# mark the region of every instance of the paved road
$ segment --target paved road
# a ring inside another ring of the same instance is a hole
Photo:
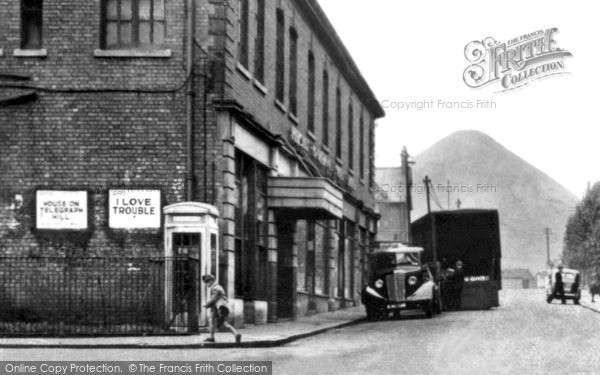
[[[550,305],[545,303],[543,291],[502,291],[500,308],[487,311],[471,311],[447,313],[433,319],[414,318],[362,324],[334,331],[290,344],[284,347],[270,349],[192,350],[60,350],[56,349],[0,350],[0,359],[9,360],[273,360],[275,374],[479,374],[600,374],[600,314],[571,304],[561,305],[558,301]]]

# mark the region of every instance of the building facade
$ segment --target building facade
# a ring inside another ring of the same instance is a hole
[[[377,237],[377,241],[381,243],[401,243],[405,245],[409,245],[409,221],[406,188],[405,177],[403,172],[403,168],[397,167],[395,168],[376,168],[376,179],[377,183],[376,204],[380,217]]]
[[[412,182],[412,171],[410,157],[405,146],[401,153],[401,167],[376,168],[375,176],[376,198],[376,207],[380,217],[377,236],[377,242],[381,244],[394,244],[401,243],[405,245],[412,245],[411,228],[412,193],[413,189]]]
[[[0,0],[0,48],[0,183],[0,251],[5,256],[38,257],[162,257],[193,252],[211,252],[209,270],[216,273],[229,294],[236,324],[256,324],[328,311],[356,304],[361,283],[364,256],[373,244],[378,218],[372,193],[375,119],[383,116],[383,110],[316,1],[99,0],[76,6],[66,0]],[[176,206],[182,202],[202,202],[216,207],[219,215],[218,238],[207,243],[192,233],[170,233],[171,219],[162,213],[193,214]]]

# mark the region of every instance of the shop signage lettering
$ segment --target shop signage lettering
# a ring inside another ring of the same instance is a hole
[[[161,197],[160,190],[130,190],[114,189],[109,191],[109,224],[110,228],[119,229],[145,229],[160,228]]]
[[[336,164],[321,148],[312,141],[303,135],[299,130],[292,128],[290,132],[290,140],[293,146],[302,151],[318,166],[321,173],[326,177],[330,178],[337,183],[346,187],[347,183],[346,184],[347,177],[343,174],[343,169]]]
[[[36,228],[43,230],[86,230],[88,227],[88,197],[86,191],[62,191],[38,190],[36,193]]]

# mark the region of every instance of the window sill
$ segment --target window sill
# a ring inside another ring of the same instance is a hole
[[[291,113],[289,113],[288,116],[292,121],[295,125],[298,125],[299,124],[299,120],[297,116]]]
[[[312,132],[314,131],[308,130],[307,132],[308,138],[312,140],[313,142],[316,141],[316,138],[314,133]]]
[[[343,165],[342,160],[340,157],[336,157],[335,160],[336,164],[340,166],[342,166]]]
[[[348,172],[349,175],[353,177],[355,176],[355,173],[353,169],[349,169]]]
[[[47,49],[43,48],[45,49],[15,49],[13,52],[13,56],[18,57],[47,57]]]
[[[242,65],[238,62],[237,61],[236,66],[237,70],[248,80],[252,80],[252,76],[250,72]]]
[[[278,100],[276,98],[275,103],[275,105],[278,109],[284,113],[287,113],[287,107],[282,103]]]
[[[254,79],[253,82],[255,88],[260,91],[263,95],[267,95],[268,91],[268,89],[261,83],[258,80]]]
[[[131,58],[167,58],[171,57],[171,50],[169,49],[154,50],[132,49],[94,49],[94,57],[106,57],[110,58],[114,57]]]
[[[322,145],[322,149],[326,154],[330,154],[330,148],[328,146],[324,145]]]
[[[364,186],[365,185],[365,181],[364,178],[362,178],[359,180],[360,184]]]

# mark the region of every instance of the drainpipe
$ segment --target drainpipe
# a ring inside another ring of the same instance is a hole
[[[194,27],[194,0],[187,0],[187,30],[186,53],[187,57],[186,68],[187,85],[186,90],[186,120],[187,142],[187,148],[186,152],[187,156],[186,171],[186,179],[187,201],[193,201],[194,197],[194,184],[193,161],[193,120],[194,106],[193,83],[193,49]]]

